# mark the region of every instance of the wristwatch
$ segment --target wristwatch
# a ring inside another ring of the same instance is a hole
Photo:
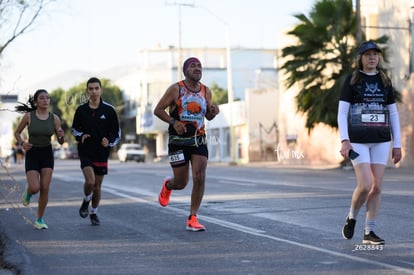
[[[169,123],[169,124],[173,126],[176,121],[175,118],[171,117]]]

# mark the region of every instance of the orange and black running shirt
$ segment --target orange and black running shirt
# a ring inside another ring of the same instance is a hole
[[[187,132],[180,136],[170,124],[169,129],[169,134],[172,135],[184,137],[189,137],[200,136],[205,134],[205,128],[204,119],[206,112],[207,107],[206,94],[206,86],[200,83],[200,89],[197,91],[193,91],[188,88],[183,81],[176,82],[179,86],[179,96],[175,103],[176,103],[176,107],[170,112],[170,116],[186,125]]]

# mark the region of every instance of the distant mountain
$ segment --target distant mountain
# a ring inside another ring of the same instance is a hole
[[[80,83],[90,77],[91,73],[86,71],[76,70],[70,70],[72,71],[63,72],[43,80],[41,80],[26,87],[27,93],[32,93],[38,89],[45,89],[50,92],[51,91],[58,88],[67,89]]]
[[[137,65],[119,65],[105,70],[97,73],[93,73],[88,71],[78,70],[72,70],[60,73],[46,79],[37,82],[25,88],[26,93],[31,93],[38,89],[42,88],[51,91],[58,88],[61,88],[66,90],[81,83],[85,81],[89,78],[93,76],[100,78],[106,78],[110,80],[115,84],[120,86],[123,81],[121,80],[127,78],[137,70]],[[121,89],[124,87],[120,87]]]
[[[138,70],[138,65],[134,64],[129,64],[131,65],[123,65],[112,67],[103,71],[97,75],[97,77],[110,79],[111,80],[115,82],[137,72]]]

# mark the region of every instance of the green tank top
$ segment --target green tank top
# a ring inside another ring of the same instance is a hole
[[[36,115],[34,110],[30,114],[31,119],[30,120],[30,125],[28,126],[29,142],[35,146],[39,147],[43,147],[47,146],[51,144],[51,137],[54,133],[54,118],[53,114],[49,112],[49,117],[45,120],[40,120]]]

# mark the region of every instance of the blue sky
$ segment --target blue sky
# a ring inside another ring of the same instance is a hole
[[[225,47],[226,23],[230,32],[231,45],[252,48],[279,48],[283,46],[282,34],[297,22],[293,15],[299,13],[308,14],[315,0],[290,0],[286,1],[264,0],[137,0],[59,0],[47,7],[47,12],[30,32],[23,35],[6,50],[1,61],[0,74],[0,89],[2,93],[21,89],[65,71],[76,70],[99,72],[118,65],[137,64],[138,49],[144,48],[178,46],[179,18],[181,18],[182,47]],[[195,7],[179,6],[180,3],[193,4]]]

